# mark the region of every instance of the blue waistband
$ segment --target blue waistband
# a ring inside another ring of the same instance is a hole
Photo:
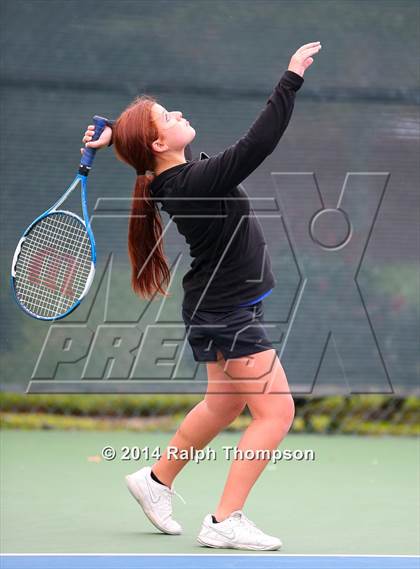
[[[271,293],[273,289],[271,289],[256,299],[248,302],[247,303],[238,305],[238,306],[242,307],[252,305],[258,302],[267,296]]]

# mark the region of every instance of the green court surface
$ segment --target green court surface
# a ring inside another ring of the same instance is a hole
[[[5,431],[1,432],[2,553],[218,553],[231,554],[231,550],[212,550],[200,547],[195,540],[204,514],[215,510],[230,462],[225,456],[222,446],[236,446],[241,433],[222,433],[209,445],[218,458],[187,465],[176,479],[175,488],[186,501],[186,506],[174,496],[174,517],[185,526],[182,536],[164,536],[151,525],[125,487],[124,475],[144,466],[148,461],[121,461],[121,446],[164,449],[170,437],[169,433],[26,431]],[[280,554],[334,554],[415,555],[419,553],[419,442],[414,438],[289,435],[279,449],[314,449],[314,461],[283,461],[268,465],[249,496],[244,511],[263,530],[282,539],[284,546]],[[118,452],[114,461],[99,460],[102,448],[111,444]]]

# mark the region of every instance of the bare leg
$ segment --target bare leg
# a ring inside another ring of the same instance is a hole
[[[294,405],[285,373],[276,354],[275,350],[267,350],[241,359],[233,359],[226,362],[225,370],[237,387],[245,393],[246,401],[253,418],[251,423],[243,434],[237,448],[242,450],[249,449],[255,450],[262,449],[272,450],[276,448],[287,433],[293,421],[294,415]],[[269,459],[239,459],[233,460],[220,502],[215,513],[217,520],[221,521],[227,517],[234,511],[242,508],[251,489],[266,465]],[[255,393],[246,393],[250,380],[260,377],[262,382],[267,382],[265,392]],[[246,361],[247,357],[252,359],[251,365]]]
[[[204,399],[197,404],[187,415],[170,441],[168,446],[175,447],[180,450],[193,448],[198,449],[204,448],[218,433],[229,425],[243,410],[246,404],[244,395],[238,393],[236,386],[223,372],[224,361],[222,358],[222,368],[219,362],[207,362],[208,384],[207,391]],[[154,473],[166,486],[171,486],[174,479],[183,467],[188,463],[189,459],[181,460],[168,459],[166,450],[152,468]]]

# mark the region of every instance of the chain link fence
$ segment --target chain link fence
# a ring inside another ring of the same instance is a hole
[[[143,432],[160,430],[165,431],[173,431],[192,407],[203,398],[195,395],[147,395],[137,396],[99,395],[25,395],[14,393],[4,393],[0,395],[1,428],[46,429],[117,430],[125,429]],[[354,395],[350,396],[295,397],[295,417],[291,432],[296,433],[305,433],[415,436],[420,434],[420,398],[415,396],[399,397],[384,395]],[[226,430],[242,430],[252,421],[247,408]]]

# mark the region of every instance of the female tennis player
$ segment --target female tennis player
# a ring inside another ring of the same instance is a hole
[[[219,502],[214,512],[205,516],[197,540],[201,545],[210,547],[261,550],[275,550],[282,546],[280,539],[264,533],[242,512],[246,499],[270,458],[269,453],[277,448],[289,430],[294,417],[294,404],[284,370],[264,329],[262,300],[276,284],[261,227],[244,192],[237,186],[255,170],[275,149],[291,118],[296,92],[302,85],[304,72],[313,62],[313,57],[321,48],[320,41],[303,45],[297,50],[261,112],[247,133],[234,144],[215,156],[202,155],[193,161],[189,145],[197,133],[179,111],[169,111],[147,94],[136,98],[104,132],[98,141],[92,142],[93,125],[89,126],[83,139],[86,146],[100,148],[113,143],[117,158],[134,168],[137,175],[134,188],[127,246],[132,267],[132,288],[140,297],[150,299],[155,293],[166,295],[165,286],[170,282],[170,271],[163,252],[161,219],[157,203],[169,214],[189,245],[192,260],[191,268],[183,279],[184,297],[181,311],[195,362],[207,362],[208,384],[206,395],[186,416],[167,446],[177,449],[176,455],[165,452],[152,467],[145,467],[126,477],[128,487],[152,523],[165,534],[180,534],[183,528],[172,516],[173,481],[192,456],[191,449],[202,449],[248,406],[253,419],[242,435]],[[209,484],[203,480],[203,491],[209,492]],[[188,458],[179,458],[185,450]]]

